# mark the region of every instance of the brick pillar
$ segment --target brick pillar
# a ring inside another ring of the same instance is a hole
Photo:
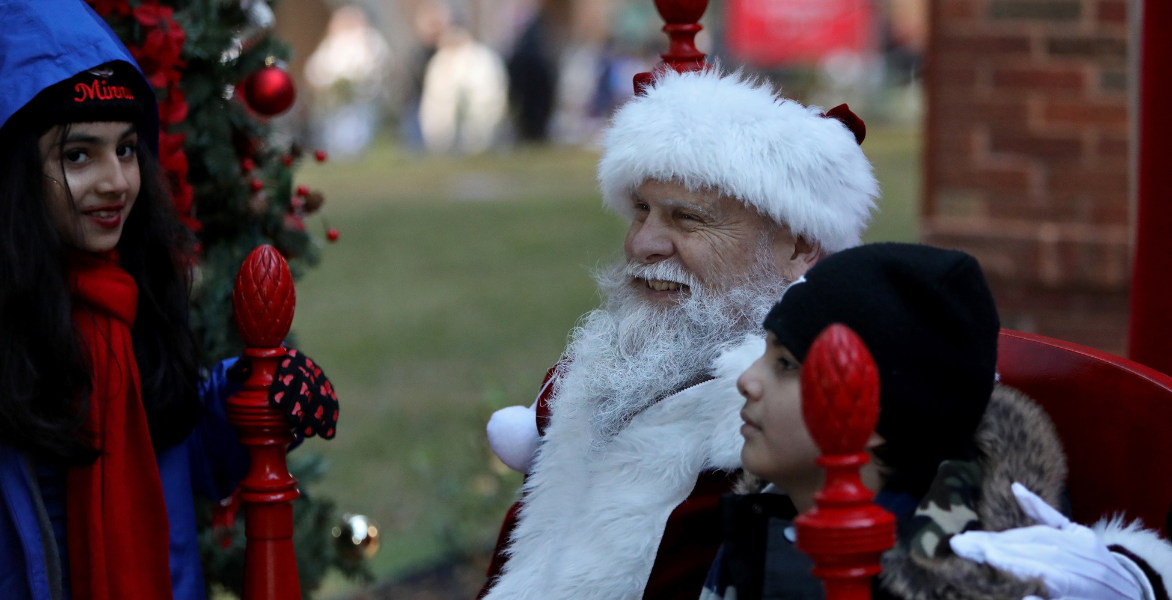
[[[977,256],[989,277],[999,304],[1004,326],[1053,336],[1122,354],[1126,346],[1128,274],[1130,270],[1129,109],[1127,0],[932,0],[931,29],[926,68],[927,107],[923,236],[926,243],[965,250]]]

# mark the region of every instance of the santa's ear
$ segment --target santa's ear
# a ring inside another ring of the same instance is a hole
[[[789,228],[783,226],[778,229],[775,235],[773,253],[780,274],[789,281],[794,281],[803,276],[819,260],[823,253],[820,243],[805,235],[794,235]]]
[[[865,451],[871,451],[879,447],[885,443],[885,439],[876,432],[872,432],[865,446]]]
[[[805,263],[807,267],[811,267],[823,256],[823,251],[820,243],[804,235],[795,236],[794,250],[790,260]]]

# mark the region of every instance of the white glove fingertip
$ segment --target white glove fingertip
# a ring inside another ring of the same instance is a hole
[[[1023,511],[1029,516],[1039,523],[1045,525],[1059,529],[1063,529],[1072,523],[1060,512],[1052,507],[1022,484],[1016,482],[1010,487]]]
[[[983,545],[978,534],[982,532],[969,532],[952,536],[949,541],[951,547],[954,553],[967,560],[984,564],[987,560]]]

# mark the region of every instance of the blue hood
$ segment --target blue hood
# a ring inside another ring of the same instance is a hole
[[[0,84],[6,92],[0,95],[0,127],[42,90],[84,71],[111,61],[123,61],[133,66],[140,78],[144,76],[129,52],[105,22],[82,0],[0,0]],[[143,133],[157,155],[158,131],[158,114],[151,87],[143,77],[144,87],[152,92]]]

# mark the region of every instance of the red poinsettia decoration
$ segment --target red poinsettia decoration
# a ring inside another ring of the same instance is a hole
[[[182,222],[192,231],[198,231],[202,225],[190,215],[193,202],[193,189],[187,181],[188,161],[182,146],[186,136],[181,133],[176,134],[162,133],[160,137],[159,152],[159,163],[171,192],[172,203]]]
[[[168,88],[166,97],[159,101],[158,108],[159,112],[160,124],[168,126],[177,124],[185,120],[188,110],[188,106],[185,100],[185,96],[177,86]]]
[[[98,15],[111,20],[133,18],[142,33],[142,45],[127,44],[127,48],[160,98],[158,106],[160,123],[159,156],[160,165],[171,195],[172,203],[182,222],[193,231],[200,230],[200,223],[192,216],[193,190],[187,180],[187,159],[183,149],[184,134],[167,134],[168,128],[182,122],[186,117],[189,108],[179,87],[185,62],[180,59],[187,34],[173,18],[173,8],[160,5],[157,0],[144,0],[132,9],[128,0],[87,0]]]
[[[129,49],[154,87],[161,88],[178,83],[180,76],[180,69],[186,65],[180,59],[181,51],[186,38],[185,32],[172,18],[173,8],[145,3],[133,9],[132,14],[145,33],[142,47]]]

